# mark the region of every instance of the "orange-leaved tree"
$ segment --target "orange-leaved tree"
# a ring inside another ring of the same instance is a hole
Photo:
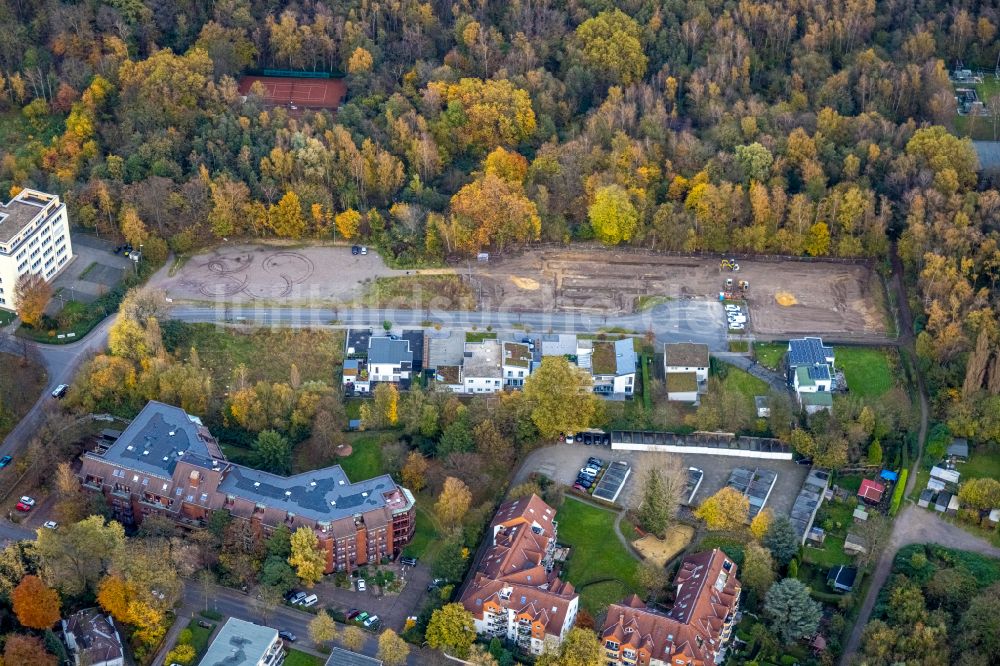
[[[39,578],[33,575],[28,575],[23,577],[21,581],[13,590],[11,595],[13,607],[19,622],[25,627],[42,630],[51,628],[60,618],[60,599],[58,594],[54,589],[50,588]]]

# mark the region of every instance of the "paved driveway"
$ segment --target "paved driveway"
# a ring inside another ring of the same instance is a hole
[[[657,456],[678,455],[685,467],[696,467],[704,471],[704,477],[692,503],[697,505],[723,487],[726,483],[732,470],[737,467],[770,469],[777,473],[777,478],[766,507],[771,509],[776,515],[788,515],[809,471],[809,467],[788,461],[764,460],[726,456],[715,456],[699,454],[666,454],[626,451],[613,451],[607,447],[562,443],[536,450],[529,455],[515,477],[513,484],[524,482],[532,472],[540,472],[560,483],[571,485],[589,456],[596,456],[606,461],[625,460],[632,464],[633,470],[618,499],[618,504],[627,505],[633,488],[642,477],[641,457],[648,455]]]
[[[369,579],[367,592],[358,592],[356,588],[346,589],[335,585],[332,577],[325,578],[313,591],[319,598],[319,605],[345,612],[353,607],[378,615],[382,622],[382,626],[391,628],[398,632],[402,632],[407,616],[416,615],[421,607],[423,597],[427,594],[426,589],[431,579],[429,561],[420,561],[416,567],[405,567],[395,564],[384,567],[406,580],[406,586],[398,595],[380,595]]]

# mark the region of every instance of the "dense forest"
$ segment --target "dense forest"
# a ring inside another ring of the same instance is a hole
[[[516,0],[511,2],[299,2],[120,0],[78,2],[2,0],[0,14],[8,38],[0,43],[0,104],[5,107],[0,187],[31,185],[62,193],[77,224],[139,242],[153,259],[229,236],[366,238],[397,264],[431,263],[488,248],[496,251],[538,240],[596,239],[662,250],[754,252],[887,258],[893,237],[917,294],[918,352],[929,374],[936,409],[955,433],[989,441],[1000,439],[1000,366],[992,289],[1000,273],[1000,193],[978,183],[974,149],[945,129],[954,118],[955,98],[947,71],[953,64],[992,69],[1000,51],[1000,3],[989,1],[778,0],[729,2]],[[235,77],[252,66],[342,72],[349,86],[348,100],[333,117],[327,112],[291,117],[284,108],[267,109],[258,95],[239,96]]]

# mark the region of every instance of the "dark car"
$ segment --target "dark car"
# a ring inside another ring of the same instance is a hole
[[[353,608],[348,611],[346,615],[346,620],[350,620],[354,619],[357,615],[361,613],[360,609]]]
[[[359,255],[360,253],[360,246],[356,245],[352,246],[352,255]]]
[[[278,633],[279,637],[288,642],[296,642],[296,635],[286,630],[280,630]]]
[[[0,469],[1,469],[9,465],[12,461],[12,456],[8,455],[4,455],[0,460]]]
[[[291,601],[295,597],[300,594],[301,591],[297,589],[292,589],[283,595],[284,601]]]
[[[604,434],[601,440],[601,444],[605,446],[611,446],[611,435],[609,434]]]
[[[593,484],[593,479],[588,479],[584,477],[579,477],[576,482],[576,485],[582,486],[585,489],[589,489]]]
[[[599,458],[593,456],[588,459],[588,463],[594,467],[599,468],[603,467],[604,465],[603,461]]]
[[[213,624],[205,620],[199,620],[198,622],[198,626],[202,628],[208,629],[212,629],[214,626]]]
[[[413,567],[417,566],[417,558],[413,557],[406,556],[402,556],[399,561],[403,565]]]

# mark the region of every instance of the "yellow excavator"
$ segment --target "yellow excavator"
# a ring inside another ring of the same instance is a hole
[[[722,259],[720,263],[720,269],[723,270],[735,271],[739,271],[739,265],[735,259]]]

